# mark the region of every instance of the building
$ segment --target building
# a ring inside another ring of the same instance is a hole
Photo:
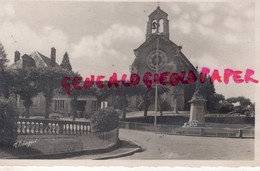
[[[190,70],[197,71],[194,67],[181,51],[182,47],[177,45],[173,42],[170,39],[169,25],[168,14],[161,10],[159,5],[156,10],[152,12],[149,16],[149,21],[147,22],[146,41],[142,44],[136,49],[134,49],[134,53],[136,57],[134,61],[131,66],[131,73],[136,73],[142,78],[146,72],[150,72],[154,74],[157,68],[157,52],[158,54],[158,73],[169,72],[174,73],[172,72],[180,73],[185,70],[187,74]],[[183,85],[177,88],[173,86],[167,86],[171,90],[162,97],[171,107],[176,112],[184,109],[184,103],[188,103],[188,100],[184,98],[186,93]],[[142,99],[138,97],[134,97],[131,101],[132,106],[138,107],[142,103]]]
[[[25,54],[21,57],[19,52],[17,50],[15,53],[14,62],[12,65],[8,66],[8,69],[20,69],[28,67],[38,67],[38,68],[50,66],[53,67],[61,67],[60,65],[56,63],[56,49],[52,47],[51,52],[51,56],[50,58],[38,52],[33,52],[33,53],[29,55]],[[71,99],[68,95],[64,95],[60,93],[56,90],[54,90],[54,97],[52,102],[51,109],[50,108],[51,113],[58,113],[63,114],[67,116],[70,116],[72,111],[71,104]],[[78,112],[80,116],[78,117],[86,117],[86,115],[90,115],[98,109],[98,106],[96,97],[86,96],[82,96],[78,98],[77,109]],[[37,96],[32,99],[33,103],[31,107],[30,108],[30,115],[44,116],[45,110],[45,98],[42,93],[39,93],[38,96]],[[21,114],[22,113],[26,110],[25,109],[23,103],[23,102],[19,96],[17,96],[17,106]],[[68,58],[67,53],[65,53],[64,57]]]

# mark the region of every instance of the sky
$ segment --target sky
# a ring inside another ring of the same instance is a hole
[[[139,47],[145,40],[146,28],[149,14],[153,12],[157,7],[157,2],[74,2],[66,1],[62,2],[34,1],[27,2],[7,1],[3,1],[0,7],[0,42],[4,45],[9,61],[9,65],[13,63],[14,59],[14,51],[18,50],[22,54],[30,54],[37,51],[47,56],[50,56],[51,47],[55,47],[57,51],[57,63],[61,63],[64,52],[68,52],[71,64],[74,71],[78,71],[83,77],[87,77],[92,74],[97,75],[105,75],[107,79],[113,72],[117,72],[119,76],[124,73],[129,74],[129,67],[134,60],[135,56],[133,50]],[[182,47],[182,51],[194,66],[198,66],[199,70],[203,67],[207,67],[213,70],[218,69],[223,78],[224,69],[229,68],[235,70],[241,70],[244,74],[246,69],[256,70],[255,43],[255,6],[254,1],[239,1],[197,2],[160,2],[160,8],[167,13],[170,24],[170,40]],[[255,102],[255,83],[249,83],[235,84],[232,80],[229,84],[219,83],[215,83],[216,92],[222,94],[227,97],[245,96]]]

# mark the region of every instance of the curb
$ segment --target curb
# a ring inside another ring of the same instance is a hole
[[[140,152],[140,148],[136,148],[132,150],[127,152],[117,154],[113,155],[107,156],[96,158],[92,159],[95,160],[102,160],[116,158],[128,156],[133,154],[137,152]]]
[[[116,158],[122,157],[126,156],[131,155],[137,152],[141,152],[143,151],[142,147],[138,144],[132,141],[124,139],[120,139],[122,140],[118,140],[117,144],[115,144],[115,145],[105,149],[91,150],[81,151],[67,152],[54,154],[43,154],[26,156],[22,156],[9,158],[4,158],[7,159],[61,159],[78,156],[84,155],[99,154],[110,152],[119,148],[123,140],[133,145],[137,146],[136,148],[132,148],[131,150],[117,154],[109,155],[103,155],[105,156],[89,159],[92,160],[100,160]]]
[[[139,147],[135,148],[132,150],[125,152],[117,154],[105,156],[103,157],[94,158],[93,160],[102,160],[116,158],[128,156],[133,154],[137,152],[142,152],[143,150],[143,148],[137,143],[131,140],[122,139],[120,140],[126,141],[131,144]]]
[[[138,152],[142,152],[144,150],[141,145],[140,145],[136,142],[132,140],[128,140],[124,139],[123,140],[128,142],[134,145],[139,146],[137,147],[141,150]]]

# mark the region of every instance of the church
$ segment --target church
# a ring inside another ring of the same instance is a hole
[[[179,73],[183,71],[187,72],[192,71],[196,73],[196,69],[182,52],[182,46],[179,46],[170,40],[170,36],[168,14],[162,10],[159,7],[149,15],[149,19],[147,23],[146,38],[145,42],[138,47],[139,48],[134,49],[135,58],[131,66],[131,73],[136,73],[142,78],[146,72],[157,73],[159,74],[164,72]],[[194,92],[189,91],[182,84],[179,86],[168,86],[169,92],[164,94],[161,98],[165,101],[171,106],[171,110],[174,110],[175,114],[179,110],[185,110],[185,105],[189,107],[188,102],[189,98],[184,98],[192,95],[187,95],[188,92],[190,94]],[[131,101],[132,107],[139,107],[142,103],[142,99],[138,97],[134,97]],[[150,103],[153,104],[153,102]]]

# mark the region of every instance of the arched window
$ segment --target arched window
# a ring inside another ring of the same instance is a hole
[[[158,21],[154,20],[152,22],[152,33],[158,32],[157,31],[157,22]]]
[[[157,31],[162,32],[164,31],[164,21],[165,20],[161,19],[159,21],[159,30]]]

